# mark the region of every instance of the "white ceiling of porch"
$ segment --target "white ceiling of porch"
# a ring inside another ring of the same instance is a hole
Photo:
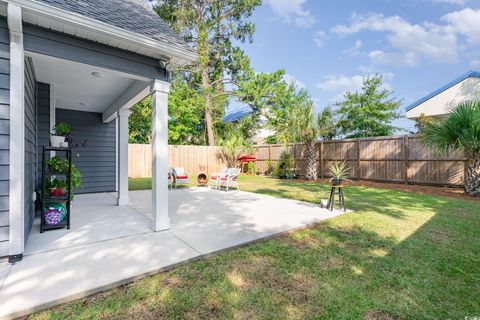
[[[108,70],[74,62],[37,55],[31,55],[33,62],[37,81],[55,85],[56,107],[58,108],[94,112],[103,112],[136,80],[114,71]],[[92,73],[95,73],[101,77],[95,77]]]

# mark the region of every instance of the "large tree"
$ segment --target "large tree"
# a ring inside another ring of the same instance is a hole
[[[248,21],[255,8],[261,4],[261,0],[157,0],[154,4],[155,11],[178,32],[198,51],[198,61],[195,65],[176,72],[181,72],[190,88],[197,91],[203,97],[203,113],[207,139],[209,145],[215,145],[215,124],[221,121],[231,88],[236,85],[244,70],[249,68],[249,63],[242,51],[236,44],[251,41],[255,30],[254,24]]]
[[[422,128],[421,139],[425,144],[431,147],[438,155],[442,155],[454,150],[462,151],[467,159],[464,181],[465,192],[473,196],[480,196],[480,101],[472,101],[456,105],[450,114],[446,119],[440,120],[433,120],[426,122]]]
[[[364,77],[362,90],[354,92],[347,92],[344,97],[344,100],[336,104],[339,118],[338,124],[342,135],[348,138],[362,137],[383,136],[392,135],[397,128],[392,125],[392,121],[400,117],[398,109],[402,102],[393,97],[393,92],[385,88],[382,83],[382,77],[378,75],[373,76]]]
[[[168,124],[168,140],[169,144],[178,145],[184,144],[199,145],[205,144],[205,135],[200,133],[205,131],[202,120],[204,107],[202,98],[196,91],[189,88],[187,84],[177,79],[173,79],[171,86],[171,91],[168,102],[168,111],[169,115]],[[132,113],[129,119],[129,142],[134,143],[147,144],[151,143],[151,128],[152,130],[151,115],[152,111],[151,98],[148,97],[136,105],[132,108]]]

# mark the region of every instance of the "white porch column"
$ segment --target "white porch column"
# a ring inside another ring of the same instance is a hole
[[[168,211],[168,120],[168,97],[170,84],[164,81],[154,80],[151,85],[152,101],[152,213],[154,220],[154,231],[166,230],[170,228],[170,221]]]
[[[25,150],[24,89],[24,56],[22,22],[22,11],[20,6],[8,2],[8,23],[10,39],[10,128],[9,177],[10,182],[9,199],[9,203],[10,217],[9,221],[10,261],[14,262],[21,259],[24,251],[24,179]]]
[[[118,195],[117,204],[120,206],[129,204],[128,186],[128,134],[129,136],[128,120],[131,113],[130,109],[122,109],[118,111],[118,154],[118,171],[117,175],[118,179]]]

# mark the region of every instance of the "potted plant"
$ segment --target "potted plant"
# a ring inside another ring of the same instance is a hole
[[[64,122],[60,122],[53,127],[52,130],[50,137],[50,143],[52,147],[62,147],[64,142],[66,141],[66,137],[70,134],[71,130],[71,129],[70,125]]]
[[[51,180],[50,180],[47,186],[51,196],[58,197],[59,197],[63,196],[66,192],[66,190],[67,186],[65,181],[60,179],[55,178]]]
[[[329,180],[332,186],[340,186],[346,181],[350,181],[348,178],[348,173],[350,170],[345,160],[344,162],[340,163],[336,162],[327,164],[327,167],[331,176],[330,180]]]
[[[68,173],[69,163],[67,159],[62,159],[57,156],[55,156],[46,161],[46,165],[47,165],[50,172],[51,173],[64,174]],[[72,162],[71,171],[71,183],[72,191],[80,186],[81,182],[81,177],[80,173]],[[63,188],[63,192],[67,187],[65,180],[52,179],[47,186],[49,188]],[[53,181],[57,180],[57,185],[53,185]],[[61,192],[57,190],[54,192],[58,193]]]
[[[57,173],[61,174],[62,173],[66,173],[66,171],[64,167],[64,160],[63,160],[56,156],[53,157],[46,161],[46,166],[47,164],[50,173]],[[67,164],[67,170],[68,168],[68,162]]]

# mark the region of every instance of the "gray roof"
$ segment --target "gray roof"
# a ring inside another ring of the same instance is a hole
[[[180,36],[175,33],[154,11],[144,0],[36,0],[64,10],[82,15],[111,25],[129,31],[163,42],[176,45],[188,50],[193,51]]]

